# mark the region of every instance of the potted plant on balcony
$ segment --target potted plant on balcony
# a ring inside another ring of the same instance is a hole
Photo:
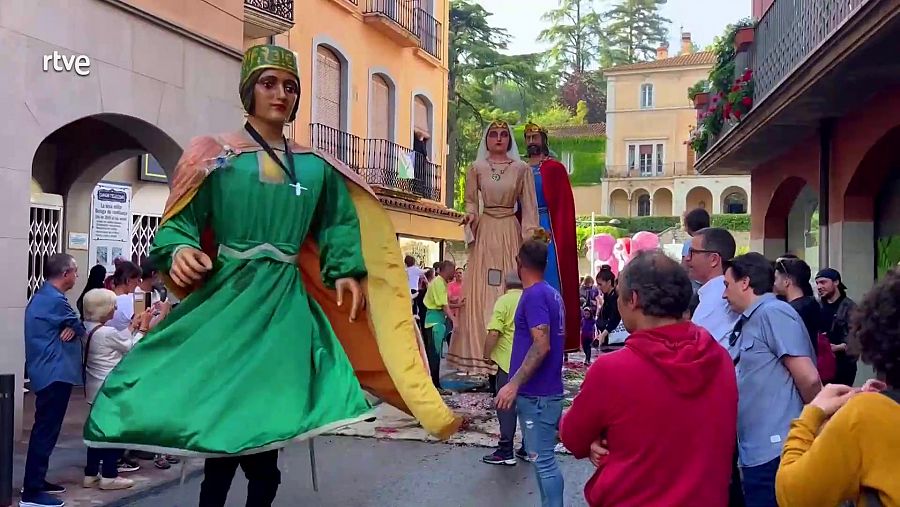
[[[707,80],[700,80],[689,88],[688,93],[688,98],[693,102],[695,109],[702,110],[709,104],[710,94],[707,90],[709,84]]]
[[[736,52],[746,51],[754,41],[755,33],[755,27],[751,26],[747,26],[745,27],[741,27],[736,30],[733,41],[734,47]]]
[[[725,118],[734,120],[738,122],[753,108],[753,97],[754,89],[753,74],[751,69],[745,69],[744,73],[736,79],[733,85],[727,95],[723,110]]]

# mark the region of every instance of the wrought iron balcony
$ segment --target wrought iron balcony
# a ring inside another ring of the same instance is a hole
[[[294,26],[294,0],[244,0],[244,14],[245,36],[252,38],[262,38],[280,34],[288,31]]]
[[[385,34],[406,47],[415,47],[420,44],[417,26],[420,11],[417,0],[367,0],[363,18],[369,23],[373,24]]]
[[[435,201],[441,201],[441,166],[428,160],[426,156],[387,140],[362,138],[346,132],[321,124],[310,124],[311,147],[328,153],[344,163],[363,177],[370,185],[397,190]],[[401,167],[407,160],[411,164],[414,178],[408,178],[401,174]]]
[[[419,47],[427,53],[439,60],[443,60],[443,46],[442,42],[443,28],[441,23],[425,10],[419,8],[417,19],[417,33],[419,37]]]

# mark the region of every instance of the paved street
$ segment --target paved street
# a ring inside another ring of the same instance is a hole
[[[384,441],[346,437],[328,437],[315,440],[319,475],[319,493],[312,491],[307,446],[303,444],[290,447],[282,458],[282,484],[275,507],[357,506],[399,507],[406,506],[453,507],[481,507],[532,506],[539,505],[539,495],[531,464],[521,463],[515,467],[495,467],[482,464],[479,460],[488,450],[484,448],[404,441]],[[128,500],[127,505],[134,507],[187,507],[197,505],[200,477],[192,477],[181,488],[177,485],[152,495]],[[570,456],[560,456],[566,483],[566,505],[583,505],[582,487],[592,471],[589,461],[578,462]],[[227,507],[243,507],[246,493],[246,482],[239,471]]]

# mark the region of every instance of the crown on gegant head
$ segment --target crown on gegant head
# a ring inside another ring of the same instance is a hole
[[[542,228],[537,228],[532,234],[531,240],[542,242],[548,245],[551,241],[551,237],[548,231]]]
[[[525,134],[536,133],[541,133],[546,134],[548,130],[532,122],[530,122],[525,125],[524,132]]]
[[[495,120],[489,125],[489,129],[499,128],[508,129],[509,125],[506,121],[502,120]]]

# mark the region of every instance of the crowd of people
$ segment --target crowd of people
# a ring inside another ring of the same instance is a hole
[[[85,402],[92,404],[105,379],[137,342],[170,313],[171,305],[161,288],[157,270],[147,261],[142,267],[123,259],[116,259],[114,272],[108,275],[104,265],[92,266],[83,291],[76,301],[77,313],[71,308],[65,294],[73,288],[78,277],[78,267],[74,258],[67,254],[54,254],[45,263],[45,283],[29,304],[25,318],[26,363],[31,389],[35,394],[35,416],[29,444],[21,503],[45,506],[62,505],[62,501],[51,495],[66,492],[64,487],[46,481],[48,462],[59,436],[74,386],[83,386]],[[141,469],[136,458],[153,459],[155,467],[165,469],[180,461],[174,456],[128,453],[124,449],[88,447],[82,487],[106,490],[128,489],[134,485],[134,481],[119,475]],[[135,300],[142,302],[143,308],[136,308]]]
[[[45,480],[74,385],[83,387],[92,408],[83,434],[88,450],[83,486],[104,489],[127,489],[133,483],[118,474],[135,468],[127,449],[151,450],[156,467],[178,462],[166,451],[206,457],[200,507],[223,507],[237,467],[249,477],[247,505],[271,507],[279,487],[278,450],[291,443],[370,418],[364,389],[415,417],[431,435],[446,440],[464,421],[443,402],[440,369],[445,342],[448,364],[465,374],[490,377],[501,428],[497,449],[482,461],[496,466],[532,461],[543,507],[563,506],[564,481],[555,450],[560,441],[578,458],[589,458],[596,469],[584,492],[590,506],[672,506],[827,507],[845,501],[900,507],[900,403],[900,271],[891,271],[856,305],[848,296],[839,271],[827,267],[814,275],[803,260],[788,254],[772,261],[755,252],[739,255],[730,232],[712,226],[704,209],[686,213],[683,225],[690,236],[679,263],[656,248],[629,250],[627,263],[605,268],[578,284],[574,205],[565,167],[550,155],[546,128],[525,125],[526,159],[521,158],[510,125],[499,120],[489,124],[466,180],[464,228],[470,255],[465,271],[445,260],[426,270],[407,257],[404,281],[391,218],[355,172],[340,162],[287,141],[282,130],[299,108],[299,73],[294,52],[266,44],[245,52],[239,89],[248,116],[242,132],[194,139],[177,166],[168,203],[150,255],[157,267],[120,261],[110,277],[95,266],[74,311],[65,294],[75,288],[79,267],[69,254],[55,254],[45,262],[45,280],[25,310],[26,365],[36,406],[20,507],[60,507],[62,487]],[[563,361],[567,352],[582,348],[589,368],[578,395],[564,415]],[[159,274],[165,275],[175,296],[189,298],[170,315],[170,295],[157,292]],[[877,377],[856,388],[859,357],[874,367]],[[165,368],[180,372],[178,386],[159,375]],[[514,450],[515,426],[522,428],[522,448]],[[294,222],[272,221],[271,216],[296,216]],[[271,396],[277,396],[282,409],[271,412]]]

